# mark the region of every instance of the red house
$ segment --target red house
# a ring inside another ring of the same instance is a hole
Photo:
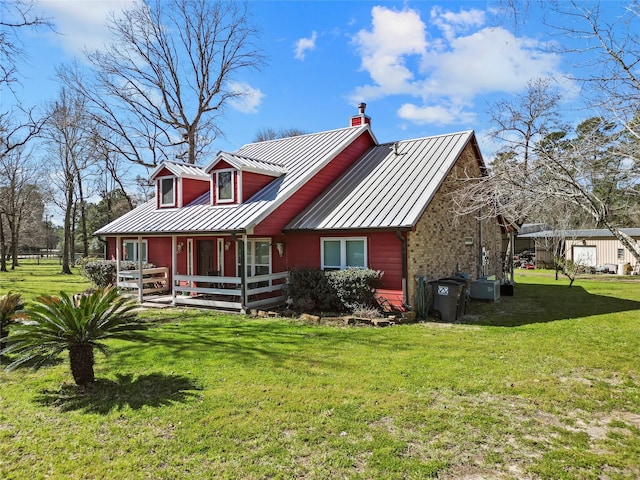
[[[107,240],[106,258],[133,260],[141,265],[137,271],[118,271],[120,287],[136,289],[141,300],[146,293],[169,292],[173,304],[191,304],[242,310],[284,301],[282,287],[290,270],[303,267],[328,269],[369,268],[384,271],[381,294],[400,307],[413,304],[417,277],[434,279],[464,270],[474,278],[481,274],[501,274],[501,229],[498,223],[453,215],[449,198],[463,175],[481,175],[485,168],[473,131],[381,144],[377,142],[361,103],[359,114],[352,117],[348,128],[249,144],[232,153],[220,152],[205,168],[170,161],[162,164],[150,175],[156,186],[156,197],[95,232]],[[138,273],[144,262],[155,263],[159,268]]]

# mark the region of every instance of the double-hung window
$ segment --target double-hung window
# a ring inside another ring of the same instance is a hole
[[[341,270],[349,268],[367,268],[367,246],[366,237],[326,237],[321,239],[321,266],[323,270]]]
[[[234,200],[234,174],[233,170],[222,170],[216,172],[216,197],[217,203],[232,203]]]
[[[159,179],[160,207],[172,207],[176,205],[175,181],[174,177],[164,177]]]

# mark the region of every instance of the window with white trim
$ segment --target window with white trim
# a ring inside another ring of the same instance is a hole
[[[138,262],[140,253],[142,254],[142,260],[144,263],[148,263],[147,254],[147,241],[145,240],[142,241],[142,246],[141,253],[140,250],[139,245],[137,240],[127,240],[123,242],[123,260],[128,261]]]
[[[325,237],[321,239],[321,268],[324,270],[341,270],[349,268],[367,268],[367,246],[366,237]]]
[[[173,177],[163,177],[158,180],[158,187],[160,199],[160,207],[172,207],[176,205],[175,178]]]
[[[216,199],[217,203],[230,203],[234,201],[234,170],[221,170],[216,172]]]
[[[271,273],[271,243],[269,239],[254,239],[246,241],[246,278],[261,275],[266,275]],[[263,282],[250,283],[248,288],[256,288],[269,285],[270,281],[261,281]],[[240,269],[241,261],[240,254],[240,250],[238,250],[238,272]]]

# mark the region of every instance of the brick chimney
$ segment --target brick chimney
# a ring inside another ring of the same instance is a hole
[[[351,116],[350,123],[351,127],[364,125],[365,124],[370,124],[371,120],[369,116],[365,115],[366,103],[361,102],[358,106],[358,115]]]

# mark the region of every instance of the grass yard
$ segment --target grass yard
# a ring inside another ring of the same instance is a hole
[[[422,323],[381,328],[310,325],[287,319],[256,319],[192,309],[148,310],[142,316],[152,324],[143,343],[111,342],[112,355],[96,357],[97,384],[84,394],[75,390],[65,358],[36,372],[26,369],[0,373],[0,479],[146,478],[409,479],[435,478],[630,479],[640,478],[640,283],[613,281],[609,278],[576,281],[573,287],[537,272],[519,274],[514,296],[494,303],[474,302],[463,324]],[[13,291],[33,291],[35,278],[14,281]],[[5,293],[7,274],[0,274],[0,293]],[[80,282],[65,288],[81,290],[86,286]],[[60,290],[63,279],[53,276]]]
[[[15,271],[0,272],[0,295],[4,295],[8,291],[19,292],[26,301],[32,300],[41,295],[55,295],[62,291],[73,295],[90,287],[90,283],[79,271],[76,267],[72,267],[73,275],[64,275],[60,273],[62,268],[58,259],[43,259],[39,261],[32,259],[20,260],[20,265]]]

